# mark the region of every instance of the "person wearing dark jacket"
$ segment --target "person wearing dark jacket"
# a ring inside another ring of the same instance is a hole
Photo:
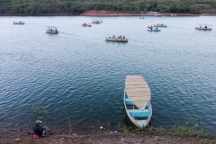
[[[32,127],[34,134],[35,135],[36,135],[40,137],[44,134],[45,134],[46,126],[43,127],[43,128],[39,125],[43,122],[39,120],[38,120],[34,123],[36,124]]]

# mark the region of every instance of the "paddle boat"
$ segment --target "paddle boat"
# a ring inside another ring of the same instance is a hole
[[[46,31],[46,33],[54,34],[58,34],[59,32],[57,29],[57,27],[51,26],[47,26],[48,28]]]
[[[128,42],[128,40],[125,36],[121,36],[117,37],[114,35],[111,37],[108,35],[105,37],[106,41],[119,42]]]
[[[145,19],[145,17],[140,17],[140,19]]]
[[[160,32],[161,30],[157,27],[148,26],[147,30],[151,32]]]
[[[90,23],[95,24],[100,24],[104,21],[100,20],[94,20]]]
[[[134,125],[141,129],[147,126],[148,126],[152,116],[152,106],[150,101],[151,99],[151,94],[150,89],[148,85],[141,75],[133,75],[131,76],[126,76],[125,82],[125,86],[123,100],[126,113],[129,118]]]
[[[83,23],[82,26],[85,27],[91,27],[92,25],[91,24]]]
[[[203,24],[199,24],[200,26],[199,27],[195,27],[196,30],[204,30],[211,31],[213,29],[207,26],[211,26],[212,25]]]
[[[19,22],[15,21],[15,23],[13,20],[13,24],[16,25],[22,25],[26,24],[22,21],[17,21]]]
[[[153,26],[156,27],[160,27],[164,28],[168,26],[164,24],[159,24],[159,23]]]

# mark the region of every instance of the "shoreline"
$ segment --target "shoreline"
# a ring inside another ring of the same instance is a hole
[[[216,16],[216,12],[215,14],[198,14],[182,13],[158,13],[155,15],[156,14],[152,12],[144,13],[120,13],[108,11],[99,11],[89,10],[91,11],[87,11],[79,15],[82,16],[100,16],[107,17],[122,16],[138,16],[143,17],[141,16],[157,17],[163,17],[161,16],[169,17],[167,16],[172,17],[187,16]],[[171,14],[176,14],[176,16],[171,16]]]
[[[170,143],[180,144],[185,143],[195,144],[198,143],[216,143],[216,137],[212,137],[203,131],[195,131],[186,127],[179,127],[181,128],[170,130],[172,131],[166,131],[165,129],[157,128],[147,128],[142,130],[138,129],[133,131],[124,128],[117,132],[112,132],[108,130],[106,131],[100,131],[90,134],[75,134],[77,133],[66,134],[62,133],[62,134],[49,133],[46,135],[38,139],[33,139],[33,133],[25,132],[21,132],[1,129],[0,134],[0,143],[23,143],[46,144],[51,144],[55,143],[62,144],[70,144],[74,143],[78,144],[89,143],[113,144],[132,143],[134,144],[137,143],[159,144]]]
[[[157,15],[153,15],[156,14],[152,12],[144,13],[122,13],[109,11],[105,11],[101,10],[101,11],[90,10],[83,13],[79,14],[60,13],[54,13],[36,14],[32,14],[34,15],[28,14],[0,14],[0,16],[90,16],[107,17],[115,17],[122,16],[126,17],[133,16],[137,16],[144,17],[142,16],[157,17],[162,17],[162,16],[166,17],[170,16],[169,17],[189,16],[216,16],[216,13],[209,14],[205,13],[200,14],[182,13],[157,13]],[[176,14],[176,16],[171,16],[171,14]]]

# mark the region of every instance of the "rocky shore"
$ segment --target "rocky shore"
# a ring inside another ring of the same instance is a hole
[[[37,139],[33,139],[33,135],[32,133],[28,133],[11,131],[3,131],[3,129],[0,133],[0,143],[3,144],[14,144],[12,143],[19,144],[70,144],[101,144],[142,144],[146,143],[151,144],[168,144],[166,143],[173,144],[188,144],[211,143],[207,139],[194,136],[189,137],[187,136],[182,136],[160,135],[150,135],[152,134],[144,135],[137,135],[129,134],[127,135],[123,133],[103,133],[99,134],[83,135],[75,135],[75,134],[71,136],[67,135],[62,135],[58,134],[54,135],[47,135],[41,138]],[[212,141],[213,144],[216,141]]]

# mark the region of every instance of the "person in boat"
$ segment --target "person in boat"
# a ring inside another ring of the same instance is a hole
[[[114,34],[112,38],[115,38],[116,36]]]
[[[123,39],[125,39],[125,36],[123,36]]]
[[[207,28],[207,26],[204,27]]]
[[[39,125],[43,122],[39,120],[38,119],[35,123],[35,124],[32,128],[32,129],[34,133],[34,138],[37,138],[42,137],[40,136],[47,134],[45,133],[49,131],[49,128],[45,126],[43,127],[42,127]]]
[[[57,29],[54,30],[57,32]]]
[[[51,31],[54,31],[52,29],[51,27]]]
[[[118,39],[121,39],[122,37],[123,36],[119,36]]]

